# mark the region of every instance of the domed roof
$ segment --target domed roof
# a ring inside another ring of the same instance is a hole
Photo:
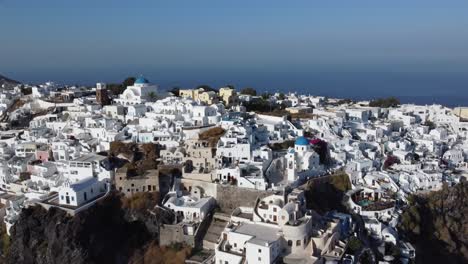
[[[295,145],[300,145],[304,146],[305,145],[309,145],[309,140],[303,136],[299,137],[298,137],[295,142]]]
[[[135,84],[146,84],[150,82],[145,78],[142,76],[140,77],[139,78],[135,80]]]

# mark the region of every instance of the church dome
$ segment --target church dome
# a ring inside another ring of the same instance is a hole
[[[146,78],[142,77],[138,77],[140,78],[136,79],[135,84],[148,84],[149,82]]]
[[[295,145],[300,145],[302,146],[309,145],[309,140],[306,138],[302,136],[300,137],[298,137],[295,142]]]

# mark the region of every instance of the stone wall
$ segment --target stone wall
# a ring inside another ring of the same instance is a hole
[[[266,196],[275,193],[272,191],[266,191],[243,188],[240,188],[236,186],[218,184],[216,183],[206,182],[182,178],[181,182],[184,188],[188,190],[192,187],[198,186],[202,188],[204,192],[204,195],[211,196],[215,198],[219,207],[222,212],[229,214],[236,208],[241,206],[248,207],[254,207],[257,198]]]
[[[224,185],[218,185],[216,198],[218,206],[220,207],[221,211],[230,214],[235,209],[240,206],[247,207],[254,207],[257,197],[264,197],[270,195],[274,193],[273,191],[263,191],[251,189],[240,188],[236,186]]]
[[[193,248],[197,249],[201,249],[203,246],[203,239],[211,222],[211,215],[203,220],[197,228],[194,235],[184,234],[184,224],[182,223],[171,225],[170,224],[162,225],[160,228],[160,245],[168,246],[175,243],[182,243],[188,245]]]

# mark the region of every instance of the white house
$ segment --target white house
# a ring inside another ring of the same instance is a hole
[[[61,205],[78,207],[89,202],[93,200],[97,197],[105,193],[107,189],[106,183],[100,182],[97,178],[93,177],[89,177],[81,180],[77,182],[73,183],[65,182],[64,186],[60,187],[58,192],[59,200],[59,204]]]
[[[172,210],[181,221],[192,222],[201,222],[207,217],[209,213],[214,207],[216,203],[215,199],[211,196],[203,197],[202,189],[198,187],[194,187],[191,191],[191,195],[179,195],[178,192],[172,192],[167,194],[166,199],[164,206]]]

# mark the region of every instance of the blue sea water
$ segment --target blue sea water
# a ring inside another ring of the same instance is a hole
[[[410,71],[404,72],[380,71],[376,72],[360,70],[355,72],[345,71],[294,70],[290,69],[275,70],[261,69],[252,70],[226,69],[167,69],[163,68],[153,69],[144,68],[139,70],[131,69],[91,71],[61,72],[36,72],[32,74],[12,74],[7,76],[26,82],[34,83],[52,80],[65,84],[84,84],[91,85],[97,82],[103,82],[113,83],[120,82],[128,76],[138,76],[142,74],[153,83],[159,84],[162,89],[167,90],[175,86],[186,88],[193,88],[199,85],[204,84],[217,88],[228,84],[233,85],[239,90],[246,87],[251,87],[260,92],[296,92],[304,94],[319,95],[330,97],[358,99],[369,99],[394,96],[404,103],[429,104],[437,103],[451,107],[462,106],[468,106],[468,72],[420,72]]]
[[[320,95],[330,97],[358,99],[369,99],[393,96],[399,98],[402,103],[429,104],[442,104],[450,107],[463,106],[468,106],[468,73],[453,73],[397,72],[306,72],[296,73],[281,72],[269,73],[240,73],[222,74],[213,76],[207,82],[199,81],[217,87],[227,84],[232,84],[237,88],[252,87],[261,92],[297,92],[303,94]],[[188,86],[196,85],[197,81],[192,81]]]

